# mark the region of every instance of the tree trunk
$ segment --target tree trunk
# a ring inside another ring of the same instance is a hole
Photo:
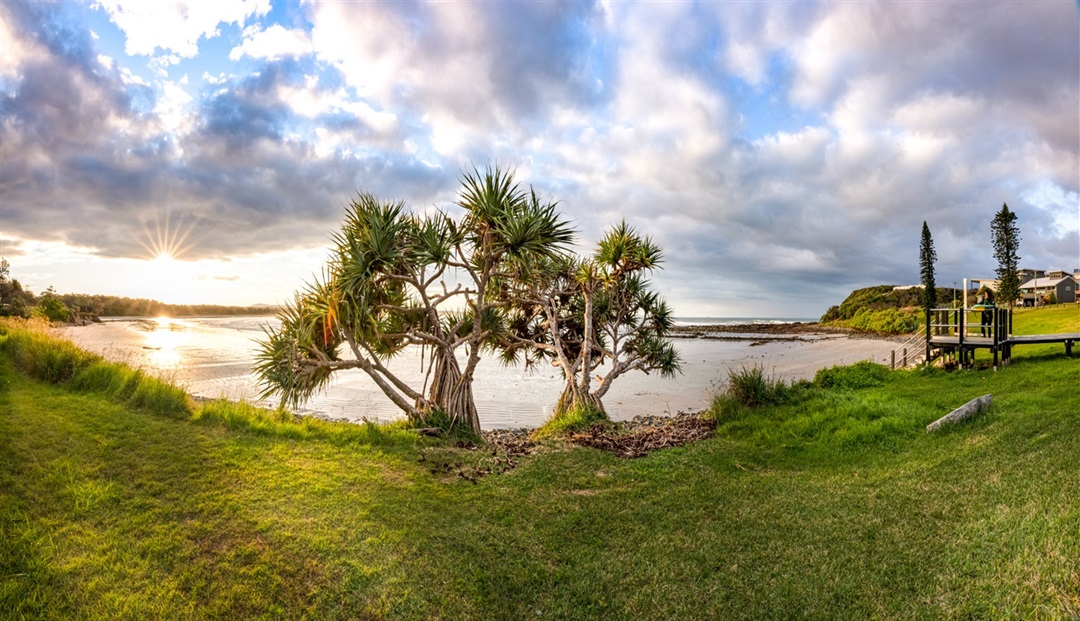
[[[434,367],[428,397],[428,401],[440,408],[449,416],[454,423],[466,426],[476,434],[480,434],[481,429],[472,390],[471,382],[465,381],[456,358],[452,352],[440,352],[435,356]]]
[[[556,404],[555,411],[552,418],[558,418],[580,407],[588,407],[600,412],[606,417],[606,411],[600,398],[593,393],[585,393],[581,392],[577,383],[572,378],[565,383],[564,390]]]

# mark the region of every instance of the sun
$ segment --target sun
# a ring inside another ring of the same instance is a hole
[[[201,283],[199,277],[197,264],[191,261],[181,260],[167,254],[160,254],[151,259],[141,262],[141,268],[133,283],[138,292],[136,297],[145,298],[169,304],[190,304],[199,302]]]
[[[169,213],[167,210],[163,216],[158,212],[154,212],[152,227],[146,219],[142,220],[143,238],[138,241],[147,251],[152,261],[165,263],[178,260],[192,246],[186,242],[195,222],[190,223],[185,227],[173,224]]]
[[[159,279],[159,284],[174,289],[184,282],[187,278],[186,270],[184,262],[178,260],[170,254],[166,253],[162,253],[157,255],[149,261],[151,277]]]
[[[148,253],[143,260],[138,286],[141,296],[167,303],[189,302],[199,294],[194,262],[184,259],[185,254],[193,245],[187,241],[195,222],[189,221],[186,226],[176,224],[172,221],[169,210],[141,219],[143,233],[138,241]]]

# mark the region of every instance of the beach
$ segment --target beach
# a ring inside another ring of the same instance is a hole
[[[681,325],[674,342],[683,359],[682,374],[670,380],[656,374],[630,373],[617,379],[603,401],[613,420],[629,420],[636,416],[660,416],[707,409],[713,396],[725,387],[729,371],[760,364],[770,375],[789,381],[813,378],[818,369],[868,360],[886,364],[898,342],[824,328],[810,322],[793,324],[769,323]],[[90,326],[58,328],[58,332],[81,347],[112,360],[123,362],[174,382],[197,398],[246,400],[276,406],[274,399],[261,400],[257,377],[250,371],[264,327],[274,323],[273,317],[172,318],[108,320]],[[505,367],[493,358],[484,358],[477,369],[473,389],[483,429],[538,427],[549,417],[563,385],[557,368],[526,370],[521,367]],[[338,373],[329,389],[298,409],[298,413],[353,421],[398,419],[402,415],[362,372]],[[420,351],[407,350],[388,365],[408,382],[422,383]]]

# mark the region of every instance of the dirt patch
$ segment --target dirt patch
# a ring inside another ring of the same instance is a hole
[[[422,450],[419,460],[433,475],[466,480],[475,483],[484,476],[509,472],[518,466],[521,459],[538,449],[538,445],[530,440],[525,430],[500,430],[483,432],[485,445],[468,444],[460,442],[453,448],[430,448]]]

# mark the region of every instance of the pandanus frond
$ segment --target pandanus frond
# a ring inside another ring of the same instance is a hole
[[[575,232],[557,213],[555,203],[545,202],[533,191],[525,192],[514,179],[513,172],[490,166],[482,173],[476,169],[464,176],[462,182],[463,188],[458,203],[466,212],[465,225],[474,248],[482,250],[482,254],[501,257],[513,261],[527,261],[567,254]]]
[[[674,318],[674,309],[667,304],[664,300],[657,297],[647,310],[651,327],[658,336],[667,336],[674,327],[675,323]]]
[[[662,249],[649,237],[643,237],[623,220],[600,240],[595,254],[597,262],[603,267],[609,278],[617,279],[624,274],[656,269],[663,260]]]
[[[278,396],[284,404],[296,407],[327,386],[331,373],[329,366],[320,363],[337,359],[337,349],[340,343],[325,302],[328,291],[323,283],[315,283],[303,294],[296,297],[279,311],[280,326],[276,329],[264,327],[264,339],[257,341],[258,348],[254,369],[260,378],[261,398]]]
[[[407,256],[409,233],[414,224],[405,213],[405,203],[382,203],[373,195],[361,193],[349,206],[341,231],[333,235],[339,268],[339,278],[345,280],[342,285],[347,287],[361,285],[376,272],[392,272],[399,269]]]
[[[451,258],[455,248],[461,241],[459,232],[453,221],[443,213],[439,212],[428,217],[416,220],[413,240],[413,256],[418,264],[427,265],[445,265]]]

